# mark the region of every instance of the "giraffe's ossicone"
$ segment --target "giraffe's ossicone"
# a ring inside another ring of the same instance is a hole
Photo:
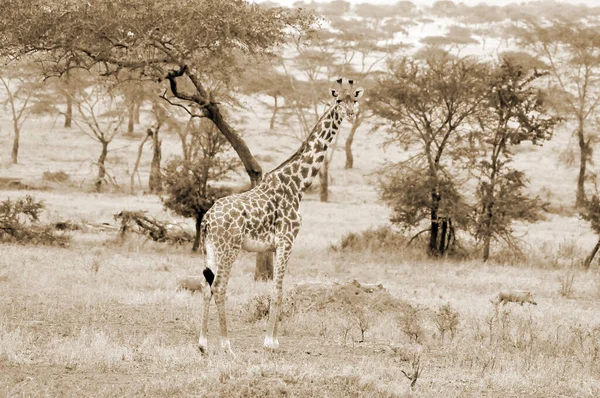
[[[325,158],[327,149],[333,140],[344,117],[353,118],[363,89],[353,89],[353,81],[349,80],[345,86],[339,78],[339,89],[330,89],[334,100],[298,150],[278,167],[266,174],[261,182],[250,191],[218,199],[204,217],[201,226],[202,245],[206,263],[203,273],[206,279],[203,294],[204,299],[199,344],[201,351],[206,352],[209,309],[210,299],[214,296],[219,318],[221,337],[221,346],[226,350],[231,351],[226,324],[225,295],[232,265],[241,250],[254,252],[275,251],[274,280],[267,331],[264,343],[265,348],[275,349],[279,346],[277,338],[278,317],[282,299],[282,283],[287,263],[301,225],[299,206],[305,191],[311,184]]]

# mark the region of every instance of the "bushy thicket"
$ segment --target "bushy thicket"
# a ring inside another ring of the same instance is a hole
[[[339,244],[332,246],[332,249],[336,251],[358,251],[356,252],[381,250],[388,251],[395,251],[404,249],[408,241],[403,233],[398,232],[387,226],[383,226],[378,228],[374,228],[359,232],[350,232],[342,236]]]
[[[40,215],[46,207],[42,201],[36,201],[30,194],[24,197],[15,199],[8,198],[0,203],[0,241],[4,242],[41,245],[54,245],[65,246],[69,241],[69,236],[62,233],[57,233],[54,225],[45,225],[40,223]]]

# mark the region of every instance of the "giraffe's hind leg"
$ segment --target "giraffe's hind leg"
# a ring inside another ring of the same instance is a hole
[[[207,337],[208,329],[209,312],[210,304],[213,295],[211,286],[212,280],[208,281],[207,272],[212,275],[212,270],[217,269],[217,261],[215,245],[207,238],[204,243],[205,244],[206,268],[208,269],[203,272],[205,278],[202,284],[203,305],[201,319],[201,329],[198,344],[199,350],[203,353],[207,353],[208,345]]]
[[[201,329],[198,344],[199,350],[206,355],[208,347],[207,334],[208,330],[209,308],[212,297],[212,293],[210,285],[205,281],[202,286],[203,304],[202,314],[201,321]]]
[[[219,257],[219,268],[212,285],[212,291],[214,295],[218,313],[221,338],[221,347],[227,352],[233,354],[228,336],[226,314],[225,304],[226,294],[226,289],[229,278],[232,265],[238,255],[240,248],[236,247],[228,250]]]

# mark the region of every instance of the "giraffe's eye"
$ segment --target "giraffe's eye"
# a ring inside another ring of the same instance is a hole
[[[342,102],[342,100],[338,99],[336,101],[338,104]]]

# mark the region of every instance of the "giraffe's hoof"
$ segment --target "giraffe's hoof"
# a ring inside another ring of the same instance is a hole
[[[202,338],[199,340],[198,347],[199,351],[203,354],[205,355],[208,353],[208,349],[207,340]]]
[[[264,349],[271,350],[276,350],[279,348],[279,344],[277,339],[273,339],[268,337],[266,337],[263,345]]]
[[[230,355],[235,358],[236,356],[231,347],[230,341],[228,339],[225,339],[221,340],[221,347],[224,352]]]

